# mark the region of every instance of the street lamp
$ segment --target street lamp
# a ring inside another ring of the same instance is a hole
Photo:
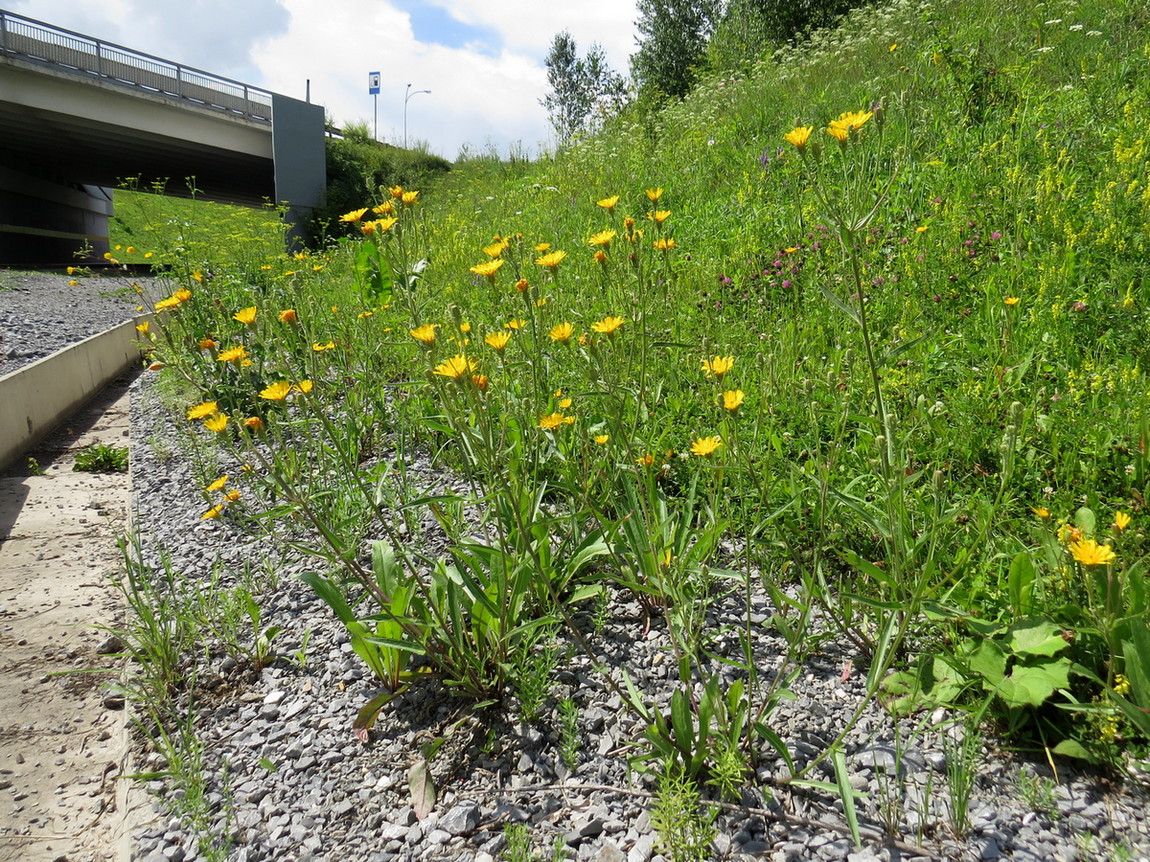
[[[404,124],[403,145],[405,150],[407,147],[407,104],[412,96],[422,93],[430,94],[432,92],[428,89],[415,91],[411,90],[412,84],[408,83],[406,87],[404,105],[403,124]]]

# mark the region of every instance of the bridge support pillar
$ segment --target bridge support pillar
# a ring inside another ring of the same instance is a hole
[[[109,249],[108,222],[113,212],[112,191],[104,187],[59,181],[0,165],[0,261],[9,266],[69,265],[100,260]],[[77,257],[76,253],[85,248],[89,250],[87,256]]]

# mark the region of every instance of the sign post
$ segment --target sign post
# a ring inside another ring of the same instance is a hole
[[[369,72],[369,94],[373,96],[373,116],[374,124],[373,135],[374,139],[378,141],[378,96],[380,92],[381,82],[381,74],[379,71]]]

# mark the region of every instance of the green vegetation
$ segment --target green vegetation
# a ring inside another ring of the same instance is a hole
[[[125,447],[117,447],[105,444],[92,444],[76,453],[73,471],[82,472],[112,473],[127,472],[129,459],[129,450]]]
[[[634,760],[664,776],[662,807],[681,820],[699,790],[736,797],[764,748],[791,762],[770,718],[802,659],[830,640],[850,644],[869,693],[898,713],[944,704],[985,716],[1010,744],[1116,766],[1144,755],[1150,735],[1150,632],[1146,606],[1147,374],[1148,135],[1150,56],[1143,4],[1094,0],[893,3],[848,14],[844,20],[737,73],[704,78],[680,103],[626,110],[599,133],[536,163],[468,159],[424,189],[374,188],[341,216],[350,233],[319,253],[284,258],[269,227],[258,225],[267,246],[234,233],[239,217],[192,225],[152,220],[124,226],[180,279],[181,288],[158,304],[156,354],[182,386],[189,438],[226,450],[253,469],[212,491],[203,518],[303,522],[317,538],[309,582],[326,601],[385,690],[357,718],[363,734],[397,691],[432,676],[484,704],[514,690],[523,644],[552,633],[591,658],[603,680],[648,727]],[[648,705],[622,668],[605,668],[576,619],[607,595],[634,597],[650,625],[665,628],[678,672],[668,716]],[[762,677],[755,662],[751,595],[764,589],[775,605],[769,625],[790,644],[781,671]],[[414,452],[428,453],[469,480],[469,493],[426,496],[405,471]],[[747,609],[734,654],[716,655],[706,612],[719,595],[737,595]],[[947,775],[956,833],[964,831],[977,720],[955,744],[957,770]],[[416,510],[433,515],[449,542],[444,556],[425,556],[395,526]],[[858,829],[839,742],[818,757],[833,762],[852,831]],[[683,836],[686,858],[704,844],[710,822]],[[721,663],[736,664],[745,682],[719,685]],[[534,682],[526,700],[529,714],[543,699]]]

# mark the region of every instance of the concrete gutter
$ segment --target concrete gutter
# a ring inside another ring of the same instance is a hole
[[[140,359],[136,322],[147,318],[139,318],[119,325],[61,350],[43,359],[0,378],[0,469],[4,468],[37,443],[112,381]]]

